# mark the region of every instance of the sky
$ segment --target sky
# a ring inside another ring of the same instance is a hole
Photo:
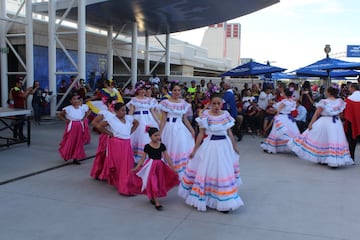
[[[251,58],[255,61],[264,63],[268,61],[275,66],[286,68],[290,71],[310,64],[325,57],[324,46],[329,43],[331,47],[330,57],[338,58],[349,61],[360,61],[360,58],[345,58],[347,45],[360,45],[360,0],[280,0],[280,2],[269,7],[239,18],[227,22],[241,23],[241,58]],[[195,45],[201,46],[202,37],[207,27],[179,33],[172,34],[173,37]]]

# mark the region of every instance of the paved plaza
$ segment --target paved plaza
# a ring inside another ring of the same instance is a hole
[[[64,122],[50,120],[39,126],[32,126],[32,142],[30,147],[24,144],[0,148],[0,240],[43,240],[64,239],[69,240],[128,239],[181,240],[186,239],[209,240],[214,239],[229,240],[233,239],[256,240],[304,240],[347,239],[358,240],[360,235],[360,164],[348,167],[333,169],[301,160],[291,153],[277,154],[265,154],[259,146],[263,139],[257,136],[245,135],[242,141],[238,143],[241,154],[241,176],[244,184],[239,187],[239,193],[246,205],[226,215],[212,210],[199,212],[185,204],[183,200],[177,196],[177,189],[173,189],[166,198],[162,199],[164,210],[160,212],[155,210],[145,196],[126,197],[119,195],[115,189],[105,183],[91,179],[89,175],[97,145],[97,135],[92,133],[92,141],[85,149],[89,157],[81,165],[65,164],[56,150],[63,134]],[[360,161],[359,146],[356,160]]]

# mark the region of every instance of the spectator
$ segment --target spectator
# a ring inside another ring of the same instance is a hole
[[[45,96],[46,94],[42,88],[41,89],[39,81],[34,81],[33,89],[32,90],[31,94],[33,95],[32,102],[32,107],[34,111],[34,120],[36,125],[40,125],[41,117],[44,105],[45,104],[46,104]]]
[[[251,102],[255,101],[255,96],[254,98],[251,94],[251,90],[249,89],[247,89],[244,93],[244,95],[242,95],[243,107],[245,111],[246,111],[246,110],[251,104]]]
[[[124,91],[124,95],[127,96],[135,96],[135,89],[134,89],[132,84],[128,84]]]
[[[201,93],[205,93],[208,89],[209,88],[205,85],[205,81],[206,80],[202,79],[200,81],[200,91]]]
[[[196,82],[197,81],[193,80],[191,82],[191,88],[190,86],[187,90],[187,94],[188,93],[192,96],[193,100],[195,99],[195,95],[197,90],[196,87]]]
[[[260,123],[259,114],[261,110],[258,106],[257,103],[256,99],[254,99],[248,107],[246,111],[245,118],[246,125],[247,127],[248,133],[252,134],[253,131],[256,131],[258,136],[259,134],[260,136]]]
[[[302,89],[300,93],[300,98],[301,105],[302,105],[306,108],[307,112],[307,122],[310,122],[314,113],[316,109],[314,105],[313,97],[311,90],[311,86],[309,81],[305,81],[303,84]]]
[[[306,119],[307,115],[307,111],[305,107],[301,105],[301,104],[300,100],[297,100],[296,103],[296,107],[298,115],[295,117],[296,123],[299,129],[300,133],[304,132],[306,130],[307,126],[307,121]]]
[[[161,81],[159,77],[157,77],[155,72],[153,72],[152,77],[149,78],[149,82],[157,89],[159,89],[159,85]]]
[[[235,96],[231,87],[230,83],[226,82],[225,81],[223,85],[225,92],[223,98],[224,103],[223,108],[223,109],[228,111],[233,118],[236,119],[237,115],[237,109],[235,100]],[[236,121],[235,124],[232,128],[233,133],[237,136],[238,140],[241,140],[242,136],[241,137],[241,132],[238,131],[239,128],[236,125]]]
[[[26,109],[26,102],[25,102],[28,96],[32,91],[32,87],[27,88],[25,91],[22,88],[23,85],[22,78],[18,78],[16,82],[16,86],[10,90],[10,94],[9,99],[13,99],[13,107],[16,109]],[[24,140],[23,129],[23,127],[25,119],[25,115],[20,115],[19,114],[18,119],[14,120],[12,124],[14,125],[13,138],[18,139],[16,138],[20,138],[20,140]]]

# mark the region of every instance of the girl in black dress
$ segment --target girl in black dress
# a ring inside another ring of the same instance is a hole
[[[144,150],[144,154],[136,166],[133,170],[135,172],[134,181],[135,192],[138,193],[146,194],[150,201],[155,207],[158,210],[162,210],[162,206],[157,198],[165,197],[168,191],[179,184],[178,175],[174,169],[174,166],[170,157],[166,150],[166,146],[161,142],[161,138],[159,130],[153,127],[148,127],[147,131],[150,137],[151,141],[150,143],[145,145]]]

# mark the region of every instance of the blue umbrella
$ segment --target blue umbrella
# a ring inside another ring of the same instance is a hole
[[[273,73],[271,76],[271,78],[275,80],[282,79],[300,79],[301,77],[294,74],[288,73],[283,73],[279,72],[277,73]]]
[[[332,76],[331,72],[335,71],[333,76],[334,77],[353,76],[359,74],[350,70],[359,69],[360,69],[360,63],[356,62],[350,62],[332,58],[328,57],[325,58],[320,60],[314,63],[299,69],[295,70],[296,74],[301,76],[305,76],[328,77],[332,77]],[[343,71],[337,71],[334,70],[338,69]],[[344,70],[349,68],[349,71]]]
[[[318,77],[332,77],[330,78],[339,77],[352,77],[360,75],[360,72],[358,71],[346,69],[339,69],[325,70],[317,69],[314,69],[310,70],[300,70],[302,71],[296,70],[296,74],[299,76]]]
[[[235,77],[246,76],[253,76],[272,73],[285,71],[286,69],[278,67],[272,66],[269,64],[263,64],[253,61],[251,61],[247,63],[236,67],[220,75],[220,77],[227,76]]]

